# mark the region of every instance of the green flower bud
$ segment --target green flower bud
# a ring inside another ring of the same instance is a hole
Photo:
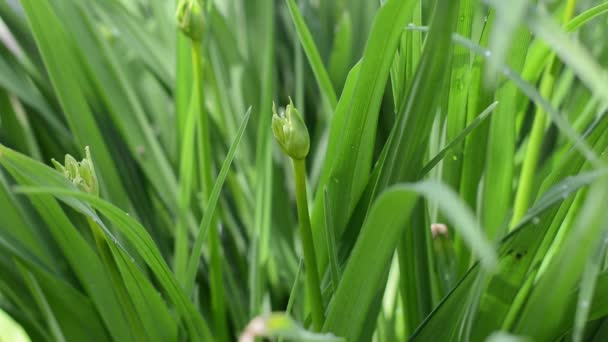
[[[69,154],[65,156],[64,166],[52,158],[52,162],[56,169],[62,173],[64,177],[69,180],[80,189],[84,191],[99,196],[99,187],[97,178],[88,145],[85,149],[85,158],[80,162],[70,155]]]
[[[54,159],[51,160],[55,168],[60,172],[61,172],[64,177],[69,178],[69,175],[65,167],[60,163]]]
[[[301,160],[305,159],[309,152],[310,146],[310,140],[307,128],[301,116],[290,98],[290,102],[287,106],[285,112],[280,115],[277,112],[276,106],[273,102],[272,131],[282,150],[293,159]]]
[[[67,177],[75,183],[79,181],[79,164],[77,160],[69,154],[65,156],[65,158],[64,165],[67,172]]]
[[[99,194],[99,187],[97,178],[91,155],[89,146],[85,146],[85,159],[81,162],[80,167],[80,175],[84,182],[87,186],[89,190],[88,192],[98,196]]]
[[[203,9],[204,8],[201,0],[180,0],[177,6],[176,17],[178,28],[187,36],[193,40],[199,40],[203,38],[205,19]]]

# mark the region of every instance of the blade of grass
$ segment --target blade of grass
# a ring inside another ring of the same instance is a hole
[[[441,161],[445,158],[452,149],[458,148],[457,146],[461,143],[477,128],[490,116],[498,104],[499,102],[495,101],[483,111],[465,128],[451,141],[438,153],[429,161],[426,163],[420,172],[419,178],[423,178],[427,174]]]
[[[509,212],[512,201],[513,192],[512,182],[515,170],[514,162],[516,141],[516,122],[517,108],[512,104],[517,103],[517,98],[521,96],[515,84],[508,82],[498,88],[495,97],[500,103],[491,119],[489,128],[487,156],[483,187],[481,217],[485,229],[493,239],[503,235],[505,231],[504,224]],[[523,66],[531,35],[523,28],[516,31],[517,39],[509,51],[508,63],[515,71],[519,71]],[[503,42],[495,48],[501,48],[503,52],[494,52],[491,58],[487,60],[491,74],[502,69],[502,55],[507,52],[508,42]],[[497,10],[497,20],[494,28],[498,35],[508,37],[509,33],[500,32],[501,28],[511,32],[508,28],[502,28],[500,20],[509,20],[506,18],[502,19],[501,12]],[[512,11],[504,11],[505,16],[519,16],[518,9]],[[491,46],[500,40],[491,34],[490,41]],[[522,6],[526,1],[518,0],[513,6]],[[507,5],[503,2],[496,2],[502,4]]]
[[[563,306],[568,297],[567,295],[582,275],[585,263],[589,256],[594,252],[608,229],[608,214],[602,205],[607,199],[607,195],[604,190],[608,185],[607,178],[603,177],[591,186],[588,197],[579,214],[573,231],[562,249],[537,283],[520,315],[515,331],[541,340],[550,339],[554,336],[555,329],[554,325],[560,321],[559,316],[563,313],[559,308]],[[532,317],[543,317],[541,325],[531,323]]]
[[[53,237],[60,247],[61,251],[86,291],[91,297],[105,324],[112,327],[110,333],[114,338],[126,341],[133,340],[126,324],[127,320],[120,308],[118,299],[112,290],[112,286],[104,269],[98,257],[78,232],[60,206],[52,197],[45,195],[30,200],[49,228]],[[71,184],[60,174],[55,171],[0,145],[0,162],[21,185],[30,185],[38,181],[55,181],[72,188]],[[41,173],[39,169],[47,171]]]
[[[321,91],[321,95],[328,107],[327,116],[334,110],[337,104],[337,97],[328,73],[322,61],[311,34],[301,14],[299,9],[294,0],[285,0],[299,37],[301,45],[303,47],[316,79],[319,87]]]
[[[326,188],[324,190],[325,212],[325,231],[327,243],[330,273],[331,277],[331,281],[332,293],[335,293],[340,279],[340,274],[337,257],[336,250],[335,231],[333,230],[332,223],[331,210],[329,202],[329,195]]]
[[[84,62],[90,66],[90,77],[97,94],[105,104],[112,120],[127,144],[131,153],[134,157],[158,192],[162,194],[170,194],[171,200],[165,200],[170,208],[177,209],[173,199],[177,199],[177,180],[169,162],[166,154],[159,142],[142,103],[138,97],[131,82],[119,60],[106,40],[101,37],[90,14],[87,10],[86,3],[69,0],[63,0],[58,2],[57,8],[61,10],[61,16],[64,20],[67,29],[74,33],[75,40],[84,57]]]
[[[22,188],[21,192],[37,193],[38,195],[31,198],[34,204],[42,215],[46,217],[58,240],[71,265],[78,273],[102,314],[103,319],[108,321],[107,325],[113,327],[110,331],[117,339],[130,340],[130,331],[126,326],[127,319],[123,317],[118,301],[113,295],[112,286],[108,282],[109,277],[102,270],[101,262],[77,232],[54,198],[48,196],[49,192],[59,197],[62,201],[95,220],[98,219],[84,201],[98,210],[113,223],[113,227],[123,234],[150,268],[180,314],[192,338],[206,340],[212,339],[206,323],[187,298],[171,272],[156,245],[144,227],[126,213],[112,204],[95,196],[75,190],[74,186],[61,174],[54,170],[0,145],[0,163],[25,185],[34,185],[33,189]],[[103,231],[114,243],[118,243],[109,231]],[[55,221],[60,222],[59,226]]]
[[[525,32],[517,29],[523,18],[528,4],[528,0],[517,0],[509,2],[505,2],[496,0],[488,0],[484,1],[495,9],[496,18],[491,29],[489,40],[489,49],[494,54],[495,58],[487,62],[487,71],[486,84],[495,84],[494,77],[500,72],[502,64],[507,64],[519,69],[523,62],[525,55],[525,49],[528,45],[529,35],[521,35]],[[524,54],[524,56],[513,57],[513,50],[517,51],[518,55]],[[514,37],[518,37],[516,41]],[[511,44],[519,44],[514,46]]]
[[[549,47],[541,40],[535,40],[530,47],[530,53],[528,57],[521,76],[526,80],[531,81],[536,80],[540,75],[543,69],[542,66],[546,62],[546,58],[551,52]],[[579,28],[595,18],[603,14],[608,13],[608,3],[601,4],[586,10],[570,20],[563,28],[564,31],[569,32],[577,31]]]
[[[541,144],[545,129],[546,123],[546,119],[542,109],[538,108],[535,113],[534,119],[526,149],[526,156],[523,163],[513,207],[513,215],[511,219],[510,229],[521,218],[528,207],[533,195],[532,184],[540,156]],[[539,93],[546,98],[550,97],[553,91],[558,65],[554,65],[555,55],[551,54],[546,65],[544,74],[541,81]],[[569,0],[563,15],[563,21],[567,22],[572,16],[576,2],[575,0]]]
[[[484,123],[466,139],[464,149],[463,168],[459,190],[462,197],[469,206],[477,211],[479,210],[478,191],[485,167],[487,154],[487,143],[489,127],[489,123]],[[474,121],[480,109],[491,103],[494,99],[494,95],[491,89],[486,88],[483,81],[484,59],[480,56],[472,56],[472,62],[470,78],[471,87],[468,94],[467,105],[467,122]],[[470,251],[465,248],[464,242],[460,237],[455,236],[454,246],[458,259],[458,275],[464,275],[471,265]],[[487,46],[489,35],[489,29],[494,21],[495,16],[494,12],[488,11],[482,11],[480,15],[483,21],[475,38],[483,46]]]
[[[223,163],[217,178],[211,190],[201,223],[192,248],[192,251],[188,260],[188,264],[184,286],[186,293],[190,293],[193,289],[195,284],[195,280],[202,253],[202,249],[206,234],[211,228],[212,219],[218,202],[221,191],[235,156],[236,152],[247,126],[251,113],[251,108],[249,108],[245,115],[240,127],[234,140]]]
[[[101,182],[112,200],[124,209],[128,209],[129,202],[113,159],[95,121],[78,82],[82,78],[78,74],[79,61],[74,55],[70,45],[72,41],[68,37],[49,3],[29,0],[23,0],[22,4],[42,55],[55,90],[66,115],[70,127],[81,146],[90,145],[95,152]]]
[[[345,267],[343,275],[329,307],[323,331],[331,331],[350,340],[357,340],[362,333],[362,325],[375,297],[378,292],[382,293],[386,272],[400,236],[419,195],[438,202],[445,215],[450,219],[480,256],[481,263],[487,268],[495,267],[496,257],[493,247],[479,229],[473,216],[452,191],[446,186],[431,182],[420,182],[420,183],[400,185],[390,188],[380,195],[373,205],[361,231],[360,236]]]
[[[19,258],[19,262],[35,277],[42,290],[60,325],[67,341],[75,339],[79,340],[83,339],[99,341],[107,340],[110,338],[99,315],[90,299],[78,290],[68,284],[65,280],[58,278],[35,264],[23,259]]]
[[[352,64],[352,34],[352,19],[347,9],[342,14],[336,25],[334,42],[329,60],[328,72],[332,81],[333,85],[336,89],[341,90],[348,72],[349,68]],[[335,109],[335,104],[333,108]]]
[[[604,232],[603,240],[599,242],[598,248],[594,251],[594,255],[588,260],[584,269],[581,281],[576,309],[572,338],[574,342],[582,342],[583,340],[585,325],[589,318],[589,315],[592,309],[592,302],[597,285],[602,261],[606,252],[606,235]]]
[[[21,273],[26,285],[32,294],[40,310],[47,321],[52,338],[59,342],[65,342],[66,340],[63,332],[52,309],[35,277],[21,265],[17,264],[18,268]]]
[[[273,81],[274,73],[273,66],[275,62],[273,51],[275,47],[274,41],[275,33],[275,22],[274,15],[276,11],[276,7],[273,1],[265,0],[260,8],[263,14],[263,30],[260,37],[255,37],[263,42],[263,52],[261,56],[261,62],[260,71],[262,76],[260,82],[257,86],[261,87],[259,107],[258,118],[255,165],[256,172],[255,187],[255,201],[254,224],[250,232],[252,243],[250,259],[249,281],[250,289],[250,315],[254,316],[261,312],[261,304],[266,280],[264,276],[266,264],[268,259],[268,247],[271,228],[271,219],[273,211],[273,204],[271,200],[273,174],[271,124],[271,105],[274,92]]]
[[[69,141],[73,139],[64,124],[58,118],[52,107],[40,92],[28,81],[27,76],[20,68],[15,66],[18,62],[3,45],[0,45],[0,72],[3,76],[0,80],[0,85],[10,93],[18,97],[22,101],[36,110],[38,114],[57,134],[59,138]]]
[[[471,84],[469,80],[471,67],[469,50],[460,46],[453,47],[453,55],[449,83],[446,125],[446,141],[453,141],[465,129],[467,118],[466,106],[469,87]],[[463,156],[462,149],[449,150],[449,154],[442,164],[442,179],[445,183],[454,188],[458,188],[460,183]],[[471,36],[474,11],[474,2],[471,0],[461,0],[458,12],[458,20],[456,26],[456,32],[461,35],[466,37]]]
[[[59,197],[62,201],[78,210],[83,210],[82,202],[74,202],[73,199],[84,201],[99,211],[118,228],[133,245],[143,259],[150,268],[169,297],[176,307],[185,323],[192,338],[205,340],[213,338],[209,331],[207,325],[185,294],[160,254],[155,244],[146,231],[144,227],[126,213],[110,203],[99,198],[79,191],[69,190],[58,187],[20,187],[19,192],[31,194],[52,194]],[[82,214],[91,214],[87,210]]]
[[[529,254],[538,240],[535,235],[543,235],[548,219],[554,217],[557,210],[555,206],[564,200],[564,186],[566,186],[566,197],[579,189],[592,183],[606,174],[606,170],[594,171],[571,177],[560,183],[556,184],[539,199],[536,204],[520,222],[517,229],[504,238],[498,250],[500,270],[494,277],[498,278],[492,287],[485,288],[480,306],[480,313],[474,316],[480,322],[474,322],[473,332],[479,331],[479,335],[473,335],[486,337],[493,329],[499,329],[503,318],[492,318],[501,314],[497,311],[502,310],[499,305],[504,301],[509,305],[513,302],[508,293],[519,289],[518,284],[513,282],[513,277],[524,277],[530,261]],[[453,317],[458,317],[462,315],[466,302],[467,295],[480,274],[479,264],[475,264],[463,277],[459,283],[441,302],[417,329],[411,337],[411,341],[450,340],[456,332],[458,322],[453,321]],[[484,311],[484,301],[490,301],[490,311]],[[524,267],[523,271],[516,270]],[[572,160],[566,164],[572,164]]]
[[[503,75],[516,84],[520,91],[524,93],[529,98],[537,105],[541,107],[548,114],[555,125],[574,143],[574,147],[580,151],[585,157],[585,158],[597,166],[602,165],[597,155],[562,116],[557,111],[548,100],[541,96],[535,88],[527,82],[516,72],[510,68],[503,66]],[[454,41],[467,47],[477,54],[486,58],[492,58],[491,52],[463,37],[455,35],[453,37]]]
[[[346,222],[367,182],[371,165],[376,126],[381,102],[393,57],[398,45],[402,29],[413,5],[413,0],[389,1],[377,13],[364,54],[352,98],[342,97],[340,103],[345,102],[344,113],[334,115],[331,126],[326,159],[333,162],[326,163],[318,186],[321,190],[326,186],[331,197],[332,211],[336,236],[338,240],[344,230]],[[323,231],[324,208],[321,193],[317,191],[311,220],[319,267],[323,271],[327,262],[326,247]]]

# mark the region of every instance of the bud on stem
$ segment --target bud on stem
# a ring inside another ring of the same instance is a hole
[[[52,158],[52,162],[57,170],[61,172],[69,180],[80,189],[95,196],[99,196],[99,188],[98,181],[88,145],[85,149],[85,158],[79,162],[72,156],[68,154],[64,158],[64,166]]]
[[[310,140],[307,128],[300,114],[293,104],[293,103],[290,97],[290,102],[283,113],[279,114],[277,112],[276,106],[273,102],[272,131],[282,150],[289,156],[294,159],[299,160],[305,159],[309,152],[310,146]]]
[[[196,41],[202,39],[204,32],[205,20],[203,8],[205,8],[200,0],[180,0],[177,6],[176,17],[178,27],[183,34]]]
[[[287,106],[285,111],[279,115],[275,104],[273,103],[272,131],[283,152],[291,158],[293,163],[296,189],[296,197],[301,240],[304,254],[305,273],[306,277],[307,299],[310,305],[312,320],[312,327],[314,331],[321,331],[324,319],[324,312],[320,288],[320,284],[309,214],[307,199],[305,159],[309,152],[310,142],[308,131],[303,119],[290,98],[290,102]]]

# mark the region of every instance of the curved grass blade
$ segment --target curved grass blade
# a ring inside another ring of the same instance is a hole
[[[323,330],[333,332],[355,342],[363,334],[362,327],[376,296],[383,291],[389,265],[400,237],[420,194],[432,201],[437,201],[443,213],[471,246],[472,250],[478,254],[484,267],[491,269],[496,265],[496,255],[492,245],[479,228],[474,217],[454,192],[444,185],[430,181],[411,184],[396,185],[383,192],[373,204],[346,265],[341,280],[330,304]]]
[[[450,142],[438,153],[428,162],[425,165],[420,172],[419,178],[423,178],[429,172],[445,157],[448,152],[457,147],[467,136],[487,119],[492,113],[498,104],[497,100],[489,106],[481,113],[464,129]]]
[[[588,312],[585,318],[585,322],[596,320],[608,315],[608,271],[603,271],[598,274],[595,280],[595,288],[589,302]],[[564,310],[564,314],[559,324],[560,330],[556,335],[565,336],[570,332],[572,332],[574,321],[571,319],[576,315],[580,302],[581,293],[582,289],[579,287],[578,291],[574,291],[570,293],[567,306]]]
[[[597,155],[574,129],[553,106],[550,101],[543,97],[534,86],[524,80],[519,74],[508,67],[503,65],[502,70],[503,75],[516,84],[521,91],[537,105],[543,108],[546,113],[548,113],[553,122],[573,143],[575,148],[581,152],[587,159],[596,166],[601,166],[602,163]],[[492,59],[492,52],[464,37],[454,34],[452,36],[453,41],[466,47],[477,54],[487,59]],[[417,30],[425,32],[430,28],[423,26],[409,26],[405,29],[412,30]]]
[[[233,160],[250,118],[251,112],[251,106],[247,111],[240,126],[234,141],[232,143],[209,196],[207,207],[205,208],[204,215],[191,252],[188,264],[184,286],[186,293],[190,293],[194,287],[195,278],[198,268],[205,236],[210,227],[219,198],[220,193],[229,171]]]
[[[369,37],[351,98],[341,97],[338,107],[343,103],[345,112],[339,116],[337,112],[332,120],[328,146],[327,162],[317,189],[322,189],[326,186],[331,197],[338,196],[340,198],[331,198],[332,212],[336,236],[339,239],[343,232],[348,218],[368,180],[372,162],[378,115],[394,54],[399,44],[402,28],[405,24],[414,2],[413,0],[390,0],[377,12]],[[311,221],[320,270],[324,270],[327,259],[323,230],[324,210],[322,193],[318,191],[316,196]],[[343,125],[337,126],[341,121]],[[334,151],[333,155],[328,152]],[[328,176],[324,177],[327,171]]]
[[[97,197],[83,192],[57,187],[35,186],[37,187],[19,187],[19,192],[30,194],[52,194],[77,210],[83,210],[83,203],[87,203],[102,213],[125,237],[131,243],[154,274],[179,312],[187,327],[193,339],[212,340],[212,336],[204,319],[189,300],[173,275],[146,229],[137,221],[111,203]],[[84,210],[82,214],[91,215],[90,210]],[[92,216],[94,220],[99,218]]]
[[[540,38],[552,47],[555,52],[567,66],[571,68],[580,79],[591,91],[596,96],[602,99],[604,103],[608,103],[608,88],[605,86],[608,81],[608,74],[592,56],[589,51],[582,46],[579,42],[570,38],[548,15],[544,14],[535,7],[531,7],[527,12],[526,21],[531,30]]]
[[[61,342],[67,342],[64,334],[50,305],[36,278],[20,264],[16,263],[26,285],[30,291],[42,314],[45,318],[49,327],[50,333],[54,340]]]
[[[26,261],[20,260],[32,275],[36,278],[57,318],[67,341],[78,340],[101,341],[106,341],[111,338],[108,334],[96,309],[90,299],[62,279],[56,277],[52,274],[37,266]]]
[[[112,286],[107,273],[97,255],[80,234],[58,203],[51,196],[44,195],[29,198],[50,231],[66,260],[99,312],[105,325],[113,328],[109,331],[113,338],[131,342],[133,337],[127,325],[127,320],[116,295],[112,290]],[[18,153],[5,147],[0,144],[0,164],[6,168],[19,184],[30,186],[49,183],[73,190],[73,185],[58,172]]]
[[[540,40],[535,40],[531,45],[529,49],[530,52],[527,57],[526,63],[522,72],[522,78],[532,82],[538,79],[543,69],[543,66],[546,62],[551,49]],[[563,28],[564,31],[569,32],[573,32],[577,30],[582,26],[598,16],[608,12],[608,3],[604,3],[596,6],[585,11],[570,20]]]
[[[95,152],[96,162],[99,166],[98,175],[101,179],[101,183],[115,203],[123,209],[128,209],[130,205],[127,193],[124,188],[116,165],[104,140],[91,110],[86,100],[82,87],[83,77],[82,66],[70,45],[71,41],[48,1],[24,0],[21,2],[33,32],[60,103],[63,109],[72,132],[81,146],[90,145]]]
[[[538,236],[544,236],[545,227],[547,219],[555,215],[557,205],[584,186],[588,186],[599,178],[608,175],[608,169],[596,170],[567,178],[551,187],[537,202],[522,219],[514,230],[503,239],[498,249],[500,271],[493,277],[500,277],[501,274],[520,277],[516,274],[525,274],[529,263],[527,254],[538,241]],[[463,277],[459,283],[439,304],[411,336],[410,341],[449,341],[456,333],[458,321],[453,321],[453,317],[459,317],[463,314],[467,296],[480,273],[479,264],[475,264]],[[485,290],[484,297],[492,297],[492,293],[496,293],[496,298],[491,301],[494,313],[483,313],[487,315],[495,315],[500,301],[505,300],[508,304],[512,304],[508,293],[513,290],[510,278],[499,278],[495,283],[494,288]],[[495,327],[489,326],[489,333],[494,329],[499,329],[501,319]],[[523,268],[522,272],[517,270]]]
[[[22,101],[36,110],[38,114],[60,138],[71,142],[73,138],[63,123],[58,118],[52,107],[36,87],[30,83],[25,72],[14,65],[20,65],[17,61],[8,51],[4,46],[0,44],[0,73],[2,76],[0,79],[0,86],[12,94],[18,97]]]
[[[576,308],[572,338],[573,342],[582,342],[583,340],[585,325],[589,318],[589,314],[591,310],[591,305],[597,285],[598,278],[602,262],[606,252],[606,233],[602,238],[597,249],[587,262],[582,276]]]
[[[109,43],[101,37],[90,13],[87,9],[88,2],[68,1],[64,0],[55,5],[64,21],[66,28],[72,32],[78,47],[84,56],[84,62],[89,66],[91,85],[105,104],[110,118],[123,137],[131,153],[143,170],[150,182],[159,193],[168,195],[171,199],[166,202],[172,209],[177,210],[174,199],[178,198],[176,176],[161,145],[143,105],[135,91],[134,80],[128,78],[125,69]]]
[[[193,338],[208,340],[212,338],[205,322],[184,293],[167,265],[154,241],[142,225],[116,206],[98,197],[76,190],[72,184],[58,172],[9,149],[0,144],[0,162],[15,174],[28,181],[20,183],[34,186],[19,189],[23,192],[40,194],[32,199],[38,203],[39,211],[48,207],[53,220],[59,220],[60,224],[51,220],[50,226],[55,230],[63,226],[70,227],[61,230],[69,232],[74,231],[74,236],[69,236],[65,243],[70,243],[63,249],[73,260],[71,266],[82,273],[82,277],[89,276],[95,287],[89,293],[95,300],[96,304],[102,308],[106,318],[112,320],[122,320],[121,324],[117,322],[112,323],[111,333],[120,333],[119,327],[127,321],[119,313],[112,311],[120,308],[106,291],[111,291],[111,285],[105,283],[108,278],[98,278],[102,274],[100,261],[90,248],[88,250],[78,244],[85,243],[58,205],[48,194],[53,194],[70,206],[93,219],[97,223],[103,224],[87,204],[98,210],[113,223],[115,227],[132,245],[152,271],[180,314]],[[108,230],[104,231],[120,248],[124,249]],[[130,340],[126,336],[117,335],[124,340]],[[129,331],[125,326],[124,332],[128,337]]]
[[[303,47],[309,62],[320,89],[322,97],[332,111],[337,107],[337,97],[328,73],[322,61],[311,34],[297,5],[294,0],[285,0],[297,31],[302,47]],[[331,112],[327,112],[329,117]]]
[[[525,13],[528,0],[515,0],[506,2],[499,0],[485,0],[487,4],[494,7],[496,15],[495,20],[491,29],[489,40],[489,50],[493,52],[496,58],[489,60],[487,66],[488,72],[486,76],[491,78],[486,78],[486,83],[490,84],[505,63],[507,58],[507,53],[511,53],[510,48],[514,39],[521,39],[521,37],[515,34],[520,23],[523,19]]]
[[[564,312],[562,308],[567,304],[568,294],[580,279],[587,259],[594,253],[608,230],[608,213],[605,209],[604,204],[608,199],[608,194],[605,190],[608,186],[608,178],[604,175],[590,187],[589,194],[577,217],[576,222],[563,247],[555,256],[551,263],[538,280],[531,292],[525,306],[522,310],[514,330],[515,332],[530,336],[537,340],[552,340],[558,338],[554,333],[559,330],[559,323]],[[538,317],[543,317],[539,323]]]

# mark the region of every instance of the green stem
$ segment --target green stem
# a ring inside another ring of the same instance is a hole
[[[293,163],[296,186],[296,195],[298,214],[300,225],[300,232],[303,248],[307,291],[312,314],[312,322],[313,330],[318,331],[322,328],[324,317],[324,313],[320,289],[320,285],[313,240],[307,201],[306,178],[305,160],[292,159]]]
[[[183,130],[179,132],[181,134],[179,178],[178,216],[176,220],[174,246],[174,272],[177,278],[183,284],[185,283],[188,255],[188,232],[187,225],[191,199],[193,171],[194,149],[194,142],[196,130],[197,118],[197,110],[196,106],[198,102],[198,90],[190,98],[190,103],[188,107],[188,114],[185,120]]]
[[[197,133],[199,152],[199,167],[201,187],[203,200],[203,206],[206,207],[213,184],[213,167],[211,155],[211,144],[208,113],[205,110],[204,106],[203,85],[202,42],[198,41],[192,41],[192,52],[194,79],[195,100],[197,101],[195,107],[199,114],[198,119]],[[213,317],[214,329],[220,341],[228,341],[228,332],[225,306],[224,301],[225,296],[223,278],[222,252],[218,228],[218,220],[216,215],[214,215],[210,226],[209,233],[208,245],[210,256],[210,280],[211,302]]]
[[[547,118],[540,106],[536,111],[532,127],[526,152],[526,156],[523,164],[514,204],[514,212],[510,224],[510,228],[513,229],[521,218],[524,216],[534,195],[533,188],[539,158],[547,122]],[[552,95],[555,79],[555,54],[551,54],[548,61],[541,81],[540,92],[543,97],[548,98]],[[573,15],[576,0],[569,0],[564,10],[563,22],[567,23]]]
[[[542,144],[544,138],[547,118],[540,106],[536,111],[526,152],[526,156],[524,160],[515,198],[514,211],[510,225],[511,229],[515,226],[524,215],[528,209],[531,200],[533,195],[533,186]],[[551,73],[553,62],[553,57],[548,64],[541,82],[540,90],[541,94],[545,97],[549,96],[552,91],[554,79]]]

